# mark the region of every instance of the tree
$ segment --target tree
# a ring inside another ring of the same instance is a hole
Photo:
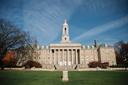
[[[15,26],[6,21],[2,20],[0,20],[0,66],[3,70],[4,64],[2,60],[7,53],[8,51],[17,49],[23,46],[29,42],[29,38],[28,34]]]
[[[16,56],[15,55],[15,51],[11,50],[9,51],[8,51],[5,55],[2,60],[4,65],[7,67],[15,67],[16,66],[16,62],[15,58]]]
[[[2,60],[4,64],[8,64],[9,63],[14,59],[15,54],[16,53],[12,51],[8,51],[5,55]]]
[[[115,46],[117,57],[117,63],[119,66],[128,67],[128,43],[124,43],[123,41],[119,41],[119,42],[115,44]]]
[[[127,67],[128,67],[128,43],[125,43],[121,45],[121,51],[120,51],[123,62],[124,66]]]
[[[36,59],[34,59],[40,55],[37,51],[38,50],[36,44],[32,44],[34,45],[26,45],[19,48],[18,48],[16,52],[17,52],[17,57],[16,58],[18,67],[19,66],[21,66],[25,63],[30,60],[34,61],[35,60],[36,62]]]

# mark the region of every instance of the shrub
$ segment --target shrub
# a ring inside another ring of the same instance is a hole
[[[112,68],[125,68],[125,65],[123,64],[119,64],[110,66]]]
[[[99,62],[95,61],[90,62],[88,65],[90,68],[95,68],[99,66]]]
[[[30,60],[26,62],[23,66],[27,69],[28,67],[28,69],[33,67],[37,68],[41,68],[43,66],[41,64],[35,61]]]
[[[94,68],[98,67],[103,68],[107,68],[109,65],[109,63],[107,62],[102,63],[97,61],[93,61],[91,62],[87,65],[91,68]]]
[[[109,67],[109,63],[107,62],[103,62],[105,63],[100,63],[100,67],[99,65],[100,68],[105,68]]]

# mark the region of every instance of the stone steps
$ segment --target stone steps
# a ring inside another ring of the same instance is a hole
[[[77,65],[74,65],[66,66],[54,65],[56,69],[57,70],[61,70],[59,71],[66,70],[73,70],[77,69]]]

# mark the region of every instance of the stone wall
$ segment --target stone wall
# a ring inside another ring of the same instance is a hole
[[[92,61],[98,61],[98,58],[97,49],[95,48],[86,49],[88,48],[84,49],[82,49],[81,52],[81,57],[80,55],[81,59],[80,57],[81,64],[87,64]]]
[[[50,56],[49,49],[45,49],[47,48],[39,50],[38,49],[39,54],[40,54],[36,60],[42,64],[42,65],[45,64],[50,64]]]
[[[116,65],[116,57],[114,48],[110,47],[102,47],[99,49],[100,53],[100,58],[102,63],[105,62],[109,62],[109,65]]]

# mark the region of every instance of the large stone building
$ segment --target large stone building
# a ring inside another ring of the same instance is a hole
[[[65,19],[64,25],[63,23],[62,34],[62,38],[60,42],[60,43],[55,44],[51,44],[48,46],[43,46],[38,48],[38,54],[39,52],[40,56],[36,57],[36,60],[41,63],[43,68],[48,69],[53,69],[51,68],[60,69],[64,69],[65,67],[69,69],[72,69],[79,68],[77,69],[84,68],[88,67],[88,63],[92,61],[109,62],[109,65],[115,65],[116,63],[116,58],[114,48],[107,45],[101,46],[96,44],[96,41],[94,45],[90,46],[81,45],[80,43],[75,43],[71,42],[69,34],[69,28],[67,23]]]

